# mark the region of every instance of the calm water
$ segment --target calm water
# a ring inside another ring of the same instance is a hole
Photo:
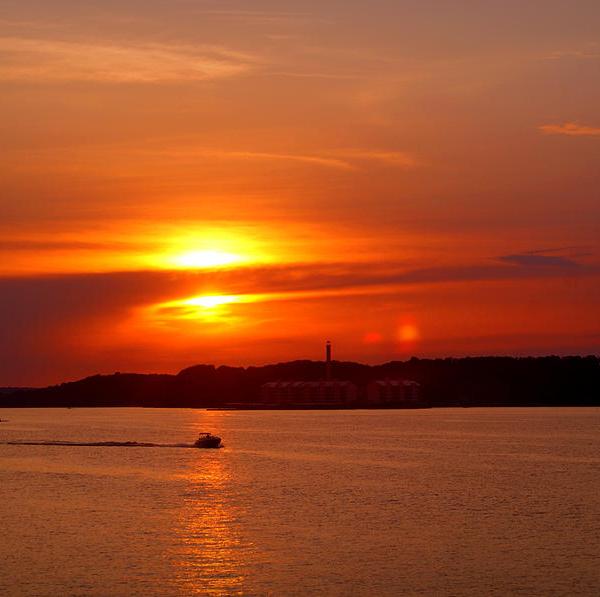
[[[600,589],[600,409],[448,409],[413,411],[254,412],[128,409],[0,410],[0,440],[138,441],[164,443],[192,442],[198,430],[212,431],[224,437],[225,449],[22,446],[0,445],[0,595],[186,596],[191,595],[598,595]]]

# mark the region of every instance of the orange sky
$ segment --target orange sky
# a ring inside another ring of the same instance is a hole
[[[8,0],[0,11],[1,146],[0,174],[0,385],[52,383],[101,371],[174,371],[194,363],[256,364],[299,358],[320,358],[324,339],[333,339],[336,358],[376,362],[424,355],[597,353],[600,342],[600,196],[600,7],[595,0],[457,1],[418,0],[321,2],[138,0],[76,2],[72,0]]]

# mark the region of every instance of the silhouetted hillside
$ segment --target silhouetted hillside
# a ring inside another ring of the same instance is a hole
[[[27,390],[31,389],[30,388],[18,387],[0,387],[0,395],[5,394],[12,394],[18,391]]]
[[[372,366],[349,362],[333,362],[334,378],[356,382],[362,397],[366,385],[370,380],[390,378],[412,379],[422,384],[422,399],[433,406],[475,406],[498,405],[515,406],[538,405],[600,405],[600,360],[597,356],[579,357],[550,357],[533,358],[490,357],[434,359],[413,359]],[[9,407],[106,406],[199,407],[220,407],[232,402],[251,405],[260,401],[260,387],[266,381],[293,380],[314,381],[324,377],[324,362],[302,360],[257,367],[236,367],[201,365],[186,368],[176,375],[118,373],[111,375],[97,375],[77,381],[41,389],[28,389],[0,395],[0,406]]]

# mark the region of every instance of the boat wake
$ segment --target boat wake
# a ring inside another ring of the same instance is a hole
[[[21,441],[10,441],[0,442],[5,445],[40,446],[62,446],[107,447],[141,447],[164,448],[193,448],[198,447],[193,444],[186,444],[182,443],[172,444],[165,444],[142,442],[128,441],[124,442],[120,441],[88,442],[56,441],[29,441],[23,440]]]

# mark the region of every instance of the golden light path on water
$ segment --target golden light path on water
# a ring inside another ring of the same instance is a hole
[[[252,544],[243,540],[240,530],[241,507],[232,499],[232,474],[219,450],[200,450],[185,476],[187,487],[177,526],[180,547],[173,561],[177,580],[186,595],[208,595],[219,597],[243,594],[244,579],[254,553]],[[217,435],[222,434],[219,420],[224,413],[207,411],[202,413],[199,424],[206,425]]]

